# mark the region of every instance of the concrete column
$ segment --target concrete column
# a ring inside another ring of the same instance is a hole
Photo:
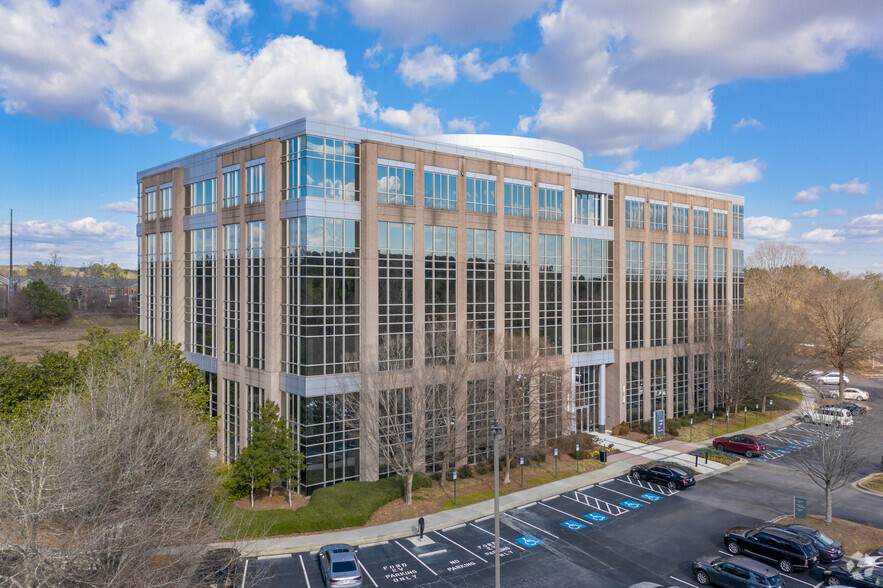
[[[377,146],[369,141],[360,145],[360,164],[359,169],[361,189],[360,262],[361,266],[360,293],[361,305],[360,328],[360,357],[362,367],[376,365],[378,357],[378,234],[377,199]],[[368,481],[378,480],[379,472],[379,449],[376,445],[379,424],[361,419],[360,426],[360,479]],[[374,386],[363,387],[360,396],[360,403],[364,406],[374,406],[374,410],[367,410],[367,414],[376,414],[377,399],[371,391]]]

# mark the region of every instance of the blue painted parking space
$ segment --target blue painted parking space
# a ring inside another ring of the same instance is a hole
[[[629,500],[625,500],[618,503],[630,509],[634,510],[642,507],[643,505],[642,504],[635,501]]]
[[[652,502],[657,502],[663,500],[664,497],[653,493],[645,493],[641,495],[641,497]]]
[[[609,515],[607,515],[597,512],[592,512],[584,515],[586,518],[596,522],[600,522],[610,519]]]
[[[574,531],[583,529],[587,527],[587,525],[573,520],[568,520],[559,524],[564,527]]]
[[[542,540],[535,537],[528,535],[524,535],[526,536],[519,537],[515,539],[516,542],[526,547],[530,548],[535,547],[542,544],[543,542]]]

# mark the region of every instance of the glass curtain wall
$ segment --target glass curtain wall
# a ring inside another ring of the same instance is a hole
[[[449,365],[454,363],[456,351],[456,227],[424,226],[425,273],[425,317],[424,321],[425,341],[425,360],[428,365]]]
[[[379,258],[378,264],[379,312],[378,330],[379,334],[378,349],[380,370],[406,369],[411,367],[413,362],[414,307],[413,300],[414,276],[414,224],[380,222],[378,234]]]
[[[612,241],[580,238],[572,238],[572,351],[576,353],[612,349],[613,333],[613,270]]]
[[[471,362],[482,362],[490,360],[494,353],[495,289],[495,231],[469,228],[467,232],[467,307],[466,311],[467,321],[467,355]]]
[[[563,262],[562,249],[563,237],[559,235],[548,235],[540,234],[539,242],[539,335],[543,354],[556,355],[561,354],[563,350],[563,289],[564,285],[562,271]]]
[[[214,333],[216,296],[215,275],[216,241],[217,229],[213,227],[186,231],[185,236],[187,242],[186,283],[187,287],[186,300],[186,320],[188,327],[187,350],[191,352],[211,356],[215,355],[215,342]]]

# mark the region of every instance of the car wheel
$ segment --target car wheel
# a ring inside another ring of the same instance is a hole
[[[738,543],[737,544],[735,541],[731,541],[727,543],[727,547],[728,551],[732,554],[737,555],[741,553],[741,548]]]
[[[696,579],[699,584],[703,585],[707,585],[711,582],[706,572],[702,570],[696,571]]]
[[[747,450],[745,454],[746,458],[751,458],[755,455],[754,454],[752,450]]]
[[[784,559],[779,562],[779,569],[783,572],[791,572],[793,569],[791,562],[785,559]]]
[[[832,575],[830,575],[826,580],[826,585],[830,586],[835,585],[839,585],[841,584],[840,579]]]
[[[678,487],[677,486],[674,481],[669,481],[667,485],[670,490],[674,490]]]
[[[637,471],[632,471],[631,473],[631,477],[636,481],[640,481],[641,477],[641,474]]]
[[[724,445],[722,444],[718,444],[714,447],[719,451],[724,451]]]
[[[802,420],[806,423],[812,423],[812,418],[809,416],[804,416]]]

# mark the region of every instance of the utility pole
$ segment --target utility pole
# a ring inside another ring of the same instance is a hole
[[[13,275],[13,209],[10,209],[10,218],[9,231],[10,239],[9,262],[9,282],[7,290],[7,296],[8,300],[7,309],[7,315],[11,316],[12,303],[13,297],[13,283],[14,285]]]

